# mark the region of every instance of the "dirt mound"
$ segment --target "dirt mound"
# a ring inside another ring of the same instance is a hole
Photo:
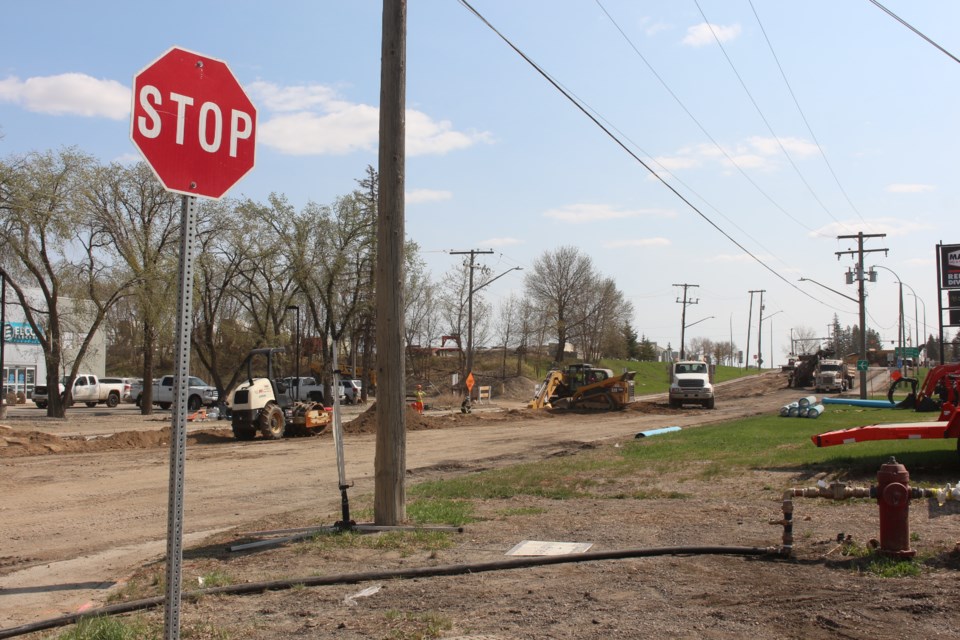
[[[0,427],[0,458],[72,453],[92,453],[116,450],[146,449],[163,447],[169,445],[172,428],[168,426],[158,430],[132,431],[121,432],[107,436],[88,438],[80,436],[62,437],[41,432],[17,430],[6,427]],[[188,433],[187,444],[200,444],[234,439],[228,429],[213,429]]]

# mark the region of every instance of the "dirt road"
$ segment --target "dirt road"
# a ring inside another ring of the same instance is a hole
[[[0,477],[4,497],[0,504],[0,627],[14,626],[101,603],[112,586],[143,561],[161,556],[165,551],[169,451],[164,446],[85,453],[4,457]],[[447,427],[408,431],[406,450],[407,471],[413,477],[503,465],[517,461],[542,458],[592,441],[629,438],[641,430],[674,425],[685,427],[772,411],[798,396],[796,391],[782,389],[782,380],[768,374],[762,384],[750,379],[720,390],[716,410],[671,410],[660,404],[656,414],[640,410],[586,416],[577,414],[555,415],[512,410],[476,414]],[[187,447],[184,531],[186,544],[218,531],[235,528],[259,518],[291,511],[309,511],[321,518],[338,511],[340,499],[332,438],[326,436],[275,441],[238,442],[208,427],[199,443]],[[74,411],[70,422],[51,425],[39,419],[35,430],[86,434],[117,433],[132,429],[159,432],[164,418],[143,418],[131,412],[123,419]],[[354,485],[351,496],[373,493],[374,435],[350,432],[345,439],[346,474]],[[22,432],[32,424],[26,419],[7,423]]]

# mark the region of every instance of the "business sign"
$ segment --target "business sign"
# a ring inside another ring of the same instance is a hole
[[[33,329],[28,323],[16,322],[6,322],[3,326],[3,342],[13,344],[29,344],[40,345],[39,340]]]
[[[941,289],[960,289],[960,245],[940,245],[940,267]]]
[[[948,299],[948,304],[949,324],[945,326],[960,326],[960,291],[956,290],[947,291]]]

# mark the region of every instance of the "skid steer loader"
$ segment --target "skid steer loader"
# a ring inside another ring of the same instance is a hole
[[[589,363],[571,364],[563,369],[551,370],[540,384],[536,387],[533,399],[529,401],[528,408],[534,409],[547,408],[561,408],[607,410],[619,410],[624,408],[634,400],[634,386],[633,379],[636,373],[630,370],[617,377],[611,370],[597,368]]]
[[[264,439],[278,439],[288,435],[306,435],[312,430],[322,431],[330,422],[329,413],[321,403],[311,401],[303,402],[289,402],[284,384],[275,381],[273,366],[273,354],[285,352],[284,348],[263,348],[250,351],[246,359],[247,378],[239,383],[229,395],[228,405],[232,413],[231,425],[235,438],[239,440],[252,440],[259,432]],[[258,356],[264,356],[266,360],[266,377],[253,377],[253,361]]]

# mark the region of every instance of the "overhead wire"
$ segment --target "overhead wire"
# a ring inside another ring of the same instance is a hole
[[[633,42],[599,0],[594,0],[613,25],[668,93],[707,138],[739,173],[765,198],[777,209],[797,224],[809,231],[814,230],[791,214],[756,182],[713,136],[709,132],[699,120],[688,108]]]
[[[820,299],[799,287],[762,260],[729,234],[668,182],[647,163],[637,155],[605,126],[549,74],[530,58],[509,39],[496,28],[466,0],[459,0],[460,4],[472,13],[546,80],[570,102],[585,115],[612,140],[703,220],[767,271],[793,289],[813,300],[828,307],[833,308],[830,304]]]
[[[665,89],[701,131],[754,188],[786,216],[812,233],[814,230],[795,218],[755,182],[726,150],[720,145],[686,106],[650,63],[599,0],[594,0],[610,21]],[[668,169],[651,154],[613,124],[593,109],[574,93],[570,91],[572,95],[619,135],[646,156],[659,167],[662,173],[669,175],[679,184],[757,245],[788,268],[792,268],[776,254],[721,211],[690,185]]]
[[[943,47],[886,7],[876,0],[868,0],[870,2],[896,20],[943,53],[956,62],[960,63],[960,59],[951,53]]]
[[[835,181],[840,191],[851,208],[864,223],[864,217],[852,201],[840,180],[810,124],[789,81],[763,24],[755,8],[752,0],[748,0],[749,4],[783,80],[800,115],[823,160]]]
[[[713,25],[706,16],[698,0],[693,0],[730,67],[760,118],[801,181],[810,193],[814,199],[828,216],[840,225],[846,228],[846,225],[836,218],[814,190],[773,128],[768,119],[752,94],[716,32]]]

